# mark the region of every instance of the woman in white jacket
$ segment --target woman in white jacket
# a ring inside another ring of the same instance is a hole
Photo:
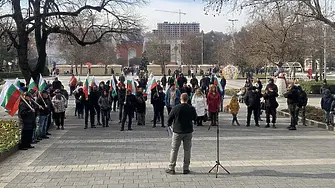
[[[197,126],[202,126],[203,119],[206,113],[207,104],[206,103],[206,98],[204,94],[202,93],[201,89],[197,89],[194,95],[193,95],[191,103],[195,107],[197,115]]]
[[[55,90],[55,92],[56,95],[52,98],[53,107],[54,107],[55,118],[55,122],[57,126],[57,130],[59,130],[61,125],[61,129],[64,130],[64,121],[65,113],[68,103],[68,102],[65,97],[61,94],[59,89]]]

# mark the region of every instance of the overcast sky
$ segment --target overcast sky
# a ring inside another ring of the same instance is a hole
[[[209,15],[205,15],[204,9],[204,5],[201,0],[151,0],[148,4],[143,6],[139,8],[139,14],[143,16],[144,20],[144,24],[148,32],[157,27],[157,23],[160,23],[165,21],[172,22],[179,22],[179,15],[177,14],[162,12],[154,11],[157,10],[177,11],[180,9],[181,11],[186,13],[186,15],[182,15],[181,20],[183,22],[199,22],[201,30],[208,32],[212,30],[216,31],[220,31],[226,33],[230,33],[232,30],[232,24],[227,19],[238,19],[238,22],[235,22],[235,30],[239,30],[243,25],[245,25],[248,19],[247,13],[243,12],[234,12],[230,11],[230,8],[226,8],[223,12],[225,13],[214,17],[213,14],[214,12],[209,13]]]

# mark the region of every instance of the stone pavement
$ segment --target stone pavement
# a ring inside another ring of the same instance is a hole
[[[278,118],[277,129],[265,129],[263,121],[260,128],[253,127],[248,128],[244,126],[238,127],[231,126],[231,114],[220,113],[220,158],[222,163],[232,174],[226,175],[222,169],[219,177],[215,179],[215,174],[208,174],[208,170],[215,164],[216,156],[216,129],[214,128],[208,131],[208,123],[203,127],[195,127],[192,152],[191,165],[192,174],[186,175],[180,174],[181,170],[183,153],[181,148],[178,159],[177,175],[166,175],[164,171],[168,164],[171,141],[163,127],[151,128],[152,108],[148,106],[148,114],[146,118],[147,126],[133,126],[133,131],[120,132],[116,118],[117,114],[113,114],[111,127],[83,130],[84,122],[73,117],[73,112],[68,110],[65,130],[52,130],[51,139],[41,141],[34,149],[26,151],[19,151],[0,164],[0,187],[31,187],[62,188],[73,187],[84,188],[89,187],[132,188],[143,187],[180,188],[184,187],[207,188],[237,187],[244,188],[263,188],[316,187],[321,188],[334,187],[335,183],[335,137],[333,133],[314,127],[298,127],[298,131],[289,131],[285,128],[290,121],[286,118]],[[240,123],[245,124],[245,108],[243,104],[239,116]]]

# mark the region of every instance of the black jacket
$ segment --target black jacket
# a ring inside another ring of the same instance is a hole
[[[191,79],[190,82],[193,88],[196,86],[198,86],[198,82],[197,77],[196,79],[195,77]]]
[[[98,101],[100,97],[100,92],[96,90],[92,91],[91,91],[88,98],[89,104],[89,105],[96,106],[98,105]]]
[[[220,82],[221,85],[223,89],[226,87],[226,79],[224,78],[222,78]]]
[[[262,96],[262,94],[258,91],[256,91],[256,87],[250,87],[246,94],[244,98],[245,104],[249,107],[258,107],[260,104],[260,100]]]
[[[270,108],[277,108],[279,104],[278,103],[276,100],[277,96],[278,98],[278,93],[274,91],[267,91],[263,96],[265,100],[265,107]]]
[[[119,104],[123,105],[125,101],[126,89],[124,88],[120,88],[118,91],[118,98]]]
[[[193,121],[196,120],[197,116],[195,108],[188,104],[179,104],[173,108],[168,117],[168,126],[171,126],[173,122],[173,131],[174,133],[183,134],[192,133],[193,131]]]
[[[21,101],[19,105],[19,116],[22,120],[23,124],[23,130],[32,130],[36,123],[36,113],[31,110],[27,104],[23,101]],[[34,109],[36,109],[34,104],[32,103],[29,105]]]
[[[43,109],[39,109],[38,112],[39,115],[42,116],[46,116],[50,114],[51,108],[52,105],[50,100],[47,99],[49,98],[43,98],[43,99],[42,101],[42,98],[39,97],[36,101],[37,103],[43,107]],[[45,104],[43,103],[45,102]],[[46,106],[44,105],[46,104]],[[44,102],[43,101],[44,100]]]
[[[156,105],[154,106],[158,109],[156,110],[160,110],[164,109],[165,103],[165,95],[162,91],[162,93],[154,93],[153,96],[153,105]]]
[[[130,112],[128,111],[133,112],[134,112],[136,108],[137,104],[137,97],[136,99],[135,95],[131,94],[126,96],[126,101],[124,105],[124,110]]]
[[[163,76],[161,80],[162,85],[165,86],[166,86],[167,82],[167,80],[166,76]]]
[[[186,83],[187,83],[187,78],[183,76],[184,77],[180,77],[177,82],[179,87],[183,87],[183,84]]]
[[[285,93],[284,92],[284,97],[287,98],[287,103],[288,105],[293,104],[298,104],[299,102],[299,91],[297,87],[295,86],[294,86]]]
[[[136,99],[137,98],[136,108],[138,113],[145,113],[146,111],[146,99],[143,95],[142,93],[137,93]]]

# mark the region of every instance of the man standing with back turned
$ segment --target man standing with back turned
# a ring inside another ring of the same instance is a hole
[[[193,122],[196,120],[197,116],[195,108],[188,104],[189,97],[185,92],[181,96],[181,104],[174,107],[169,115],[168,120],[168,126],[171,126],[173,122],[172,148],[170,156],[170,163],[169,167],[166,171],[166,173],[175,174],[175,168],[177,159],[178,151],[182,141],[183,141],[184,157],[183,174],[189,174],[190,172],[189,168],[190,162],[191,152],[192,140],[193,126]]]

